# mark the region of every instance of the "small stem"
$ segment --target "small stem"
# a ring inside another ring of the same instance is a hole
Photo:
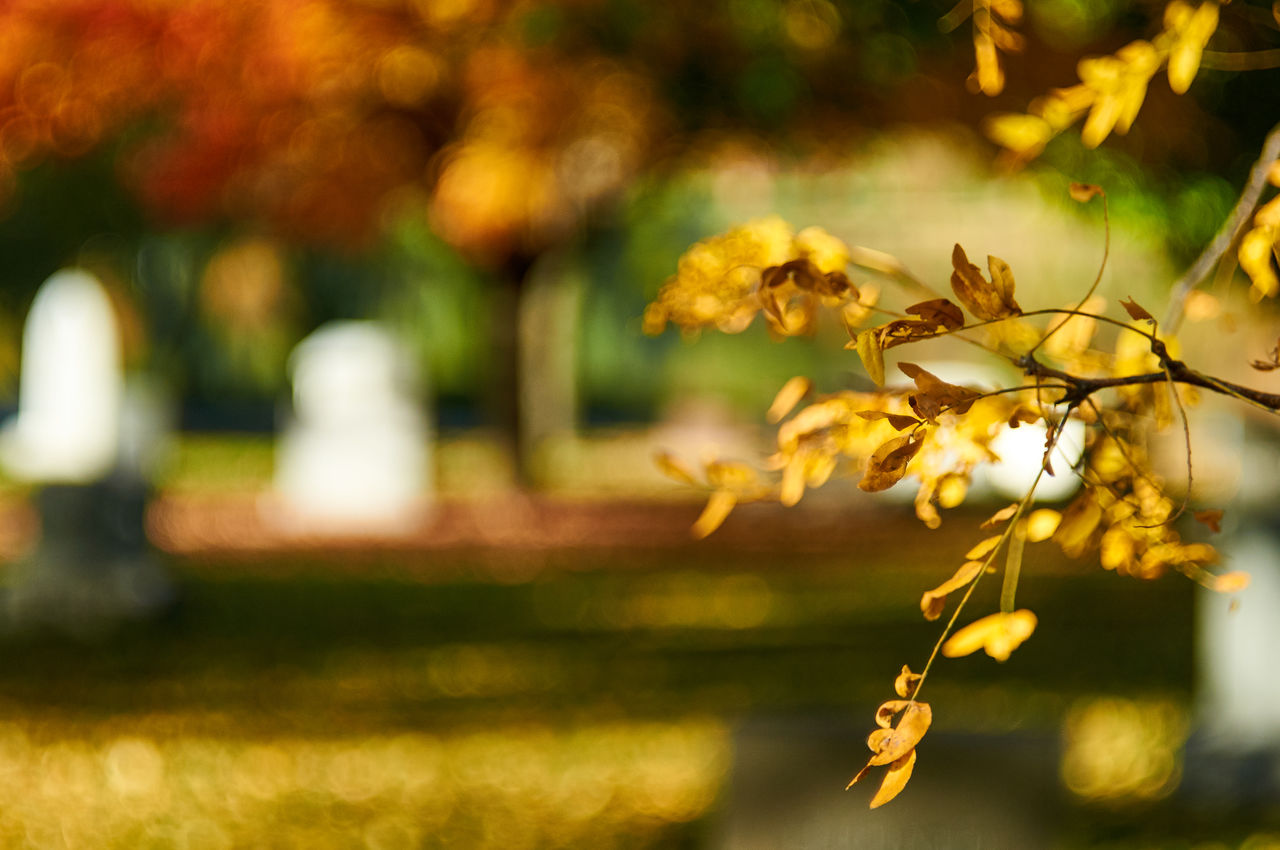
[[[1015,610],[1015,601],[1016,591],[1020,575],[1023,551],[1026,540],[1026,532],[1020,522],[1012,526],[1013,530],[1008,542],[1008,552],[1006,558],[1006,568],[1004,573],[1000,601],[1000,612],[1008,614]]]

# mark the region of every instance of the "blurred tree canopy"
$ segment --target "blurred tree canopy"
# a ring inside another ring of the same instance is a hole
[[[1006,57],[1008,86],[993,100],[965,88],[975,49],[944,5],[856,0],[722,0],[705,4],[646,4],[628,0],[187,0],[14,0],[0,9],[0,201],[9,215],[2,236],[15,261],[4,278],[11,291],[30,293],[37,281],[102,231],[137,240],[146,232],[184,226],[265,234],[326,253],[380,250],[394,221],[417,219],[494,282],[491,357],[499,417],[511,435],[520,428],[516,315],[536,260],[594,238],[640,176],[711,161],[726,151],[743,149],[810,162],[838,161],[857,138],[878,128],[904,124],[976,126],[993,109],[1021,109],[1031,95],[1070,79],[1080,53],[1114,48],[1148,26],[1147,4],[1105,0],[1060,0],[1034,5],[1019,31],[1026,49]],[[1151,92],[1143,122],[1119,144],[1120,154],[1159,168],[1241,169],[1278,86],[1240,89],[1229,72],[1213,72],[1200,102]],[[1052,141],[1041,161],[1079,165],[1078,142]],[[1266,11],[1237,2],[1226,12],[1247,20]],[[1209,125],[1214,143],[1189,128]]]

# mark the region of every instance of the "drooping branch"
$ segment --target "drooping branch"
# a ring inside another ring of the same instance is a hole
[[[1173,287],[1168,308],[1163,325],[1171,333],[1176,331],[1182,320],[1185,302],[1190,293],[1199,286],[1236,241],[1252,215],[1267,181],[1269,166],[1280,157],[1280,122],[1268,132],[1259,156],[1251,169],[1249,177],[1235,206],[1213,239]]]

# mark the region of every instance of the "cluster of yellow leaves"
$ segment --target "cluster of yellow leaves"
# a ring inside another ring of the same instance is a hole
[[[1136,40],[1108,56],[1083,58],[1077,65],[1079,84],[1054,90],[1032,102],[1025,114],[1008,113],[992,116],[986,124],[987,135],[1020,162],[1037,157],[1051,139],[1087,114],[1080,136],[1087,147],[1096,147],[1112,133],[1126,134],[1144,103],[1150,81],[1164,67],[1172,90],[1179,94],[1186,92],[1199,69],[1204,49],[1219,25],[1219,0],[1205,0],[1195,7],[1183,0],[1174,0],[1166,5],[1162,30],[1152,41]]]
[[[1275,296],[1280,290],[1280,280],[1276,273],[1274,259],[1280,259],[1280,194],[1261,207],[1254,216],[1252,228],[1242,237],[1238,251],[1240,265],[1252,282],[1251,292],[1255,299]],[[1271,165],[1267,177],[1272,186],[1280,186],[1280,160]]]
[[[888,769],[879,789],[870,802],[870,808],[874,809],[894,799],[905,787],[911,776],[916,759],[916,747],[931,725],[932,713],[929,704],[914,700],[914,695],[922,676],[911,672],[905,664],[894,685],[895,691],[900,699],[885,701],[876,711],[875,720],[877,728],[868,737],[867,743],[872,755],[867,764],[848,783],[846,790],[861,780],[874,767],[887,766]],[[900,718],[894,726],[894,717]]]
[[[673,479],[692,486],[704,486],[710,490],[710,496],[703,511],[693,525],[693,534],[699,538],[704,538],[720,526],[738,503],[757,501],[771,496],[771,489],[762,482],[756,469],[744,463],[714,459],[703,463],[704,484],[689,467],[667,453],[659,453],[656,458],[660,470]]]
[[[1084,476],[1087,486],[1065,510],[1053,539],[1069,557],[1078,557],[1096,549],[1103,568],[1141,579],[1155,579],[1174,569],[1211,589],[1228,592],[1240,589],[1248,580],[1243,573],[1212,574],[1205,568],[1218,562],[1218,553],[1210,544],[1184,541],[1172,525],[1176,508],[1150,473],[1145,449],[1140,442],[1127,439],[1114,428],[1098,435],[1090,449]],[[1222,512],[1202,511],[1196,516],[1212,530],[1216,530]]]
[[[783,219],[776,216],[756,220],[695,244],[679,258],[677,273],[662,286],[657,299],[647,307],[644,317],[644,332],[657,335],[671,322],[688,331],[710,326],[732,334],[743,330],[763,311],[771,329],[779,334],[794,335],[811,331],[818,307],[838,309],[846,322],[854,326],[865,318],[877,295],[875,287],[856,288],[844,272],[850,260],[849,248],[840,240],[818,227],[808,227],[795,234]]]

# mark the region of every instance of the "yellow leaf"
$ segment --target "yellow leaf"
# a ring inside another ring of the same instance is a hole
[[[920,606],[925,618],[930,621],[938,619],[945,605],[947,595],[968,585],[983,569],[984,563],[978,560],[970,560],[965,563],[946,581],[923,594],[920,602]]]
[[[1274,186],[1280,187],[1280,159],[1270,165],[1268,170],[1267,177],[1268,181]],[[1276,10],[1280,10],[1279,6]]]
[[[994,535],[983,540],[969,550],[965,557],[970,560],[979,560],[985,557],[996,548],[1003,538],[1003,535]]]
[[[870,802],[870,808],[875,809],[891,801],[903,790],[911,777],[916,758],[916,749],[912,750],[891,764],[879,789]]]
[[[875,754],[870,758],[869,765],[883,765],[890,764],[913,750],[927,731],[931,723],[931,708],[927,703],[911,702],[904,709],[896,727],[892,729],[877,729],[868,740],[869,747],[874,742],[873,750]],[[876,733],[888,733],[882,735]]]
[[[996,613],[980,619],[959,630],[947,640],[942,649],[943,654],[948,657],[962,657],[981,649],[998,661],[1005,661],[1012,652],[1033,633],[1038,620],[1031,610],[1021,609],[1010,613]]]
[[[995,96],[1003,90],[1004,82],[1004,75],[1000,65],[995,43],[987,33],[979,31],[974,34],[974,42],[976,69],[975,73],[979,90],[989,96]]]
[[[1034,543],[1046,540],[1053,536],[1059,526],[1062,516],[1058,511],[1050,509],[1042,509],[1032,512],[1027,519],[1027,540]]]
[[[1215,576],[1210,589],[1223,593],[1232,593],[1244,590],[1250,582],[1250,574],[1240,571],[1235,571]]]
[[[1017,512],[1019,506],[1019,502],[1014,502],[1003,508],[998,511],[980,525],[981,528],[986,529],[992,528],[1007,520]]]
[[[894,685],[895,692],[901,697],[906,698],[913,696],[922,678],[920,674],[913,673],[907,665],[903,665],[901,673],[896,677]]]
[[[798,376],[792,378],[786,382],[776,395],[766,414],[767,421],[771,423],[777,423],[787,415],[812,389],[812,382],[807,378]]]
[[[660,451],[655,456],[655,462],[661,472],[671,478],[690,485],[697,485],[698,483],[690,469],[668,452]]]
[[[1272,251],[1280,232],[1280,228],[1263,226],[1251,229],[1242,239],[1238,251],[1238,257],[1241,267],[1252,280],[1254,292],[1270,298],[1280,291],[1280,282],[1274,270],[1272,260]]]
[[[875,717],[875,721],[878,726],[883,729],[888,729],[892,728],[892,718],[912,704],[910,700],[906,699],[899,700],[890,700],[883,703],[878,707]]]
[[[1089,541],[1102,519],[1102,512],[1093,493],[1087,490],[1068,506],[1062,517],[1054,538],[1068,557],[1077,557],[1085,551]]]
[[[984,123],[984,132],[994,143],[1010,151],[1023,159],[1032,159],[1040,154],[1054,134],[1053,129],[1047,120],[1037,115],[1006,113],[990,117]]]
[[[1204,49],[1217,27],[1219,18],[1219,5],[1217,0],[1205,0],[1192,14],[1187,14],[1188,7],[1184,3],[1172,4],[1166,11],[1166,26],[1172,21],[1176,39],[1170,49],[1168,64],[1169,87],[1176,93],[1181,94],[1188,90],[1198,71]],[[1174,10],[1176,4],[1179,8]]]
[[[855,339],[856,350],[868,375],[877,386],[883,386],[885,378],[883,355],[874,328],[860,332]]]
[[[735,494],[726,490],[716,490],[711,495],[704,509],[692,527],[692,533],[698,539],[704,538],[716,530],[724,521],[731,512],[737,501]]]

